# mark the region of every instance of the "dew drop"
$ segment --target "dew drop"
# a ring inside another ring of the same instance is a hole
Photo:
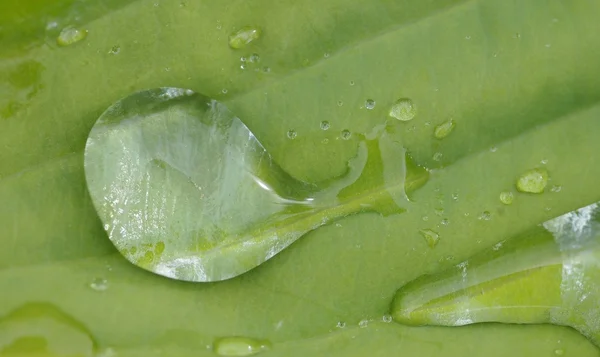
[[[491,220],[491,213],[488,211],[483,211],[478,218],[480,220],[487,221]]]
[[[553,185],[550,190],[552,192],[557,193],[561,191],[562,190],[562,186],[558,185]]]
[[[430,248],[433,248],[438,244],[439,240],[439,234],[436,232],[430,229],[421,229],[419,232],[423,237]]]
[[[350,86],[354,86],[355,84],[355,83],[352,79],[349,83]]]
[[[442,208],[435,208],[435,210],[434,211],[437,216],[442,216],[444,213],[444,209]]]
[[[227,94],[228,92],[229,91],[225,88],[223,88],[221,92],[224,94]]]
[[[441,152],[438,152],[434,153],[433,157],[432,157],[434,161],[438,161],[438,162],[442,160],[443,154]]]
[[[337,321],[336,327],[342,329],[346,327],[346,323],[343,321],[339,321],[338,323]]]
[[[563,356],[565,352],[563,349],[556,349],[554,352],[555,355],[559,356]]]
[[[325,53],[324,54],[324,58],[329,58],[330,56],[331,55],[327,52]]]
[[[364,328],[368,327],[369,321],[370,320],[364,319],[359,322],[359,326],[360,328]]]
[[[429,219],[429,217],[427,216],[423,216],[422,219],[424,221],[428,221]]]
[[[247,62],[247,58],[245,56],[241,56],[240,59],[241,62]]]
[[[503,191],[505,192],[501,192],[499,197],[501,202],[506,205],[511,205],[514,199],[514,195],[512,192],[508,191]]]
[[[213,347],[214,352],[221,356],[250,356],[269,349],[271,347],[270,342],[247,337],[235,336],[230,337],[226,337],[215,340]]]
[[[452,195],[451,196],[454,201],[458,201],[459,199],[459,194],[457,193],[452,193]]]
[[[269,73],[271,72],[271,68],[269,67],[263,67],[263,72],[265,73]]]
[[[407,98],[401,98],[396,101],[391,107],[389,112],[389,116],[401,121],[408,121],[413,119],[416,115],[417,109],[415,105],[411,99]]]
[[[297,134],[295,130],[291,129],[287,131],[287,136],[288,138],[293,140],[294,139],[297,137]]]
[[[371,110],[375,108],[376,102],[372,99],[367,99],[365,102],[365,108],[369,110]]]
[[[320,126],[321,130],[325,130],[324,131],[329,129],[330,127],[330,123],[327,121],[322,121],[320,124]]]
[[[348,140],[350,139],[352,134],[351,133],[349,130],[345,129],[346,130],[342,130],[341,134],[341,138],[344,140]]]
[[[116,45],[112,47],[111,48],[108,53],[111,54],[115,55],[119,54],[121,49],[119,45]]]
[[[261,30],[257,27],[251,26],[245,26],[239,30],[232,33],[229,37],[229,46],[234,49],[238,49],[243,48],[250,43],[260,38],[261,34]]]
[[[248,66],[244,63],[243,62],[240,66],[240,69],[245,70],[247,67]]]
[[[453,119],[451,119],[447,121],[436,126],[434,130],[434,134],[435,138],[440,139],[442,139],[446,137],[452,132],[456,125]]]
[[[74,44],[83,40],[87,37],[88,31],[84,29],[78,29],[74,27],[70,26],[66,27],[62,30],[57,38],[57,44],[60,46],[68,46]]]
[[[495,153],[498,149],[498,148],[494,146],[490,148],[490,152]]]
[[[521,34],[517,32],[516,34],[515,32],[514,38],[518,38],[517,39],[521,38]]]
[[[450,222],[449,219],[445,218],[443,219],[442,219],[440,223],[445,226],[449,225]]]
[[[392,322],[392,316],[389,314],[385,314],[384,316],[383,314],[382,320],[383,322],[388,323]]]
[[[337,103],[337,105],[341,107],[342,105],[343,107],[343,101],[341,100],[340,99]]]
[[[532,169],[522,174],[518,179],[516,185],[517,189],[521,192],[530,193],[540,193],[544,192],[548,179],[548,172],[544,169]]]
[[[260,56],[258,55],[260,54],[254,53],[249,56],[248,61],[251,63],[258,63],[260,60]]]
[[[472,36],[469,35],[465,36],[466,41],[467,40],[470,40],[472,38],[470,37]]]
[[[108,286],[108,282],[106,279],[102,278],[96,278],[94,279],[93,279],[89,286],[94,290],[97,291],[103,291],[107,290]]]

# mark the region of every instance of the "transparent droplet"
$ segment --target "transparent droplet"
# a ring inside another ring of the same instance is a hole
[[[115,357],[117,356],[117,352],[112,348],[111,347],[107,347],[102,350],[98,352],[95,356],[96,357]]]
[[[446,137],[452,132],[455,127],[455,122],[451,119],[447,121],[436,126],[434,130],[434,134],[435,138],[440,139],[442,139]]]
[[[563,356],[565,352],[563,349],[556,349],[554,352],[555,355],[559,356]]]
[[[518,179],[516,185],[517,189],[521,192],[532,193],[542,193],[547,185],[548,177],[548,172],[544,169],[537,169],[537,168],[528,171],[522,174]]]
[[[325,53],[324,54],[324,58],[329,58],[330,56],[331,55],[327,52]]]
[[[322,130],[328,130],[330,127],[330,123],[327,121],[322,121],[320,124],[321,131]]]
[[[438,162],[442,160],[443,154],[441,152],[438,152],[434,153],[433,157],[432,157],[434,161],[438,161]]]
[[[438,208],[440,207],[436,208],[435,207],[434,211],[437,216],[442,216],[444,213],[445,212],[443,208]]]
[[[168,72],[172,69],[170,67],[166,67],[163,69],[167,72]]]
[[[263,67],[263,72],[265,73],[269,73],[271,72],[271,68],[269,67]]]
[[[547,48],[550,48],[551,46],[551,44],[547,43],[549,44],[545,44],[546,49]]]
[[[241,62],[247,62],[248,59],[244,56],[241,56],[240,59]]]
[[[364,319],[359,322],[359,327],[362,328],[366,328],[368,326],[369,322],[369,320],[365,319]]]
[[[102,278],[96,278],[94,279],[93,279],[89,286],[94,290],[97,291],[103,291],[107,290],[108,286],[108,282],[106,279]]]
[[[543,159],[539,162],[543,165],[545,165],[549,162],[548,161],[547,159]]]
[[[503,191],[505,192],[501,192],[499,197],[501,202],[506,205],[511,205],[514,199],[514,195],[512,192],[508,191]]]
[[[245,26],[239,30],[232,33],[229,37],[229,46],[234,49],[239,49],[244,47],[250,43],[260,38],[261,32],[260,28],[253,26]]]
[[[424,221],[428,221],[429,219],[429,217],[427,216],[423,216],[422,219]]]
[[[228,92],[229,91],[225,88],[223,88],[221,92],[224,94],[227,94]]]
[[[383,314],[382,320],[383,322],[388,323],[392,322],[392,316],[389,314],[385,314],[384,316]]]
[[[480,220],[487,221],[491,220],[491,213],[488,211],[483,211],[478,218]]]
[[[469,35],[465,36],[466,41],[467,40],[470,40],[472,38],[470,37],[472,36]]]
[[[343,321],[339,321],[338,323],[337,321],[336,327],[342,329],[346,327],[346,323]]]
[[[222,29],[222,25],[218,24],[216,27],[217,30],[221,30]]]
[[[114,55],[119,54],[121,49],[119,45],[116,45],[112,47],[111,48],[108,53]]]
[[[251,63],[258,63],[260,60],[260,56],[256,53],[254,53],[249,56],[248,61]]]
[[[341,138],[344,140],[349,140],[351,137],[351,132],[349,130],[345,129],[346,130],[342,130],[341,134]]]
[[[293,140],[294,139],[297,137],[297,134],[295,130],[291,129],[289,131],[288,129],[287,136],[288,138]]]
[[[494,146],[490,148],[490,152],[494,153],[495,152],[499,149],[498,148]]]
[[[430,248],[433,248],[438,244],[439,240],[439,234],[436,232],[430,229],[421,229],[419,232],[423,237]]]
[[[454,201],[458,201],[459,199],[459,194],[457,193],[452,193],[452,195],[451,196]]]
[[[513,37],[519,39],[517,38],[521,38],[521,34],[517,32]]]
[[[247,337],[237,336],[231,336],[233,337],[218,338],[213,345],[213,349],[215,353],[221,356],[248,356],[256,354],[262,351],[268,350],[271,346],[270,342]]]
[[[445,226],[449,225],[450,222],[449,219],[445,218],[441,220],[440,223]]]
[[[350,86],[354,86],[355,84],[356,83],[352,80],[349,82]]]
[[[245,70],[247,67],[248,66],[244,63],[243,62],[240,66],[240,69]]]
[[[365,101],[365,105],[364,105],[366,109],[371,110],[375,108],[376,102],[372,99],[368,99]]]
[[[88,31],[84,29],[80,29],[70,26],[62,30],[57,38],[57,44],[60,46],[68,46],[74,44],[83,40],[87,37]]]
[[[402,121],[407,121],[411,120],[415,117],[417,110],[416,106],[411,99],[407,98],[401,98],[396,101],[391,107],[389,112],[389,116]]]
[[[341,107],[342,105],[343,107],[343,101],[341,100],[340,99],[337,103],[337,105]]]
[[[562,190],[562,186],[558,185],[553,185],[550,190],[552,192],[557,193],[561,191]]]

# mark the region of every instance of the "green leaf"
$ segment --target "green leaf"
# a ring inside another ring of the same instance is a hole
[[[399,352],[428,356],[548,355],[559,348],[579,356],[597,356],[597,350],[573,330],[554,326],[476,326],[458,329],[405,327],[398,324],[370,323],[365,329],[357,326],[361,320],[381,320],[398,288],[421,275],[440,270],[553,217],[600,200],[599,173],[600,129],[600,53],[597,49],[599,3],[588,1],[407,1],[372,1],[344,0],[183,2],[138,0],[82,24],[90,32],[82,42],[58,49],[54,32],[41,42],[15,38],[13,47],[0,55],[0,226],[0,317],[32,302],[49,303],[86,327],[99,349],[113,348],[120,356],[185,355],[214,355],[205,347],[221,337],[238,336],[269,340],[273,347],[264,356],[381,356]],[[163,86],[189,88],[223,102],[242,119],[286,173],[303,182],[322,182],[345,174],[349,160],[357,155],[362,135],[390,120],[389,109],[401,98],[410,98],[419,110],[411,122],[393,122],[387,129],[391,142],[398,141],[416,165],[431,169],[429,181],[413,193],[407,211],[401,215],[357,214],[311,232],[251,272],[225,282],[202,284],[177,282],[150,274],[127,262],[110,244],[89,199],[83,172],[83,149],[89,131],[102,112],[114,102],[138,90]],[[499,193],[514,190],[519,175],[542,166],[549,172],[548,185],[562,185],[562,191],[533,195],[517,192],[510,207],[500,203]],[[237,51],[228,47],[228,35],[249,24],[263,29],[260,39]],[[456,125],[451,134],[440,140],[434,137],[434,128],[452,118]],[[419,232],[422,228],[439,231],[439,243],[431,250]],[[258,53],[261,60],[242,71],[240,57]],[[1,19],[2,36],[19,27],[17,12],[12,23]],[[89,286],[97,278],[107,279],[107,289],[99,292]],[[372,110],[361,108],[369,98],[376,102]],[[343,129],[352,132],[350,140],[341,140]],[[288,129],[298,133],[294,141],[287,138]],[[345,330],[335,330],[339,321],[347,323]],[[331,124],[327,131],[319,127],[324,120]]]

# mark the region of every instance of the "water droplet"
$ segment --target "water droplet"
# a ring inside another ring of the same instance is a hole
[[[244,63],[243,62],[240,66],[240,69],[245,70],[247,67],[248,66]]]
[[[251,26],[246,26],[233,33],[229,37],[229,46],[234,49],[238,49],[243,48],[250,43],[260,38],[261,34],[261,30],[257,27]]]
[[[222,25],[218,24],[216,27],[217,30],[221,30],[222,29]]]
[[[521,192],[532,193],[542,193],[547,185],[548,177],[548,172],[544,169],[532,169],[522,174],[518,179],[516,185],[517,189]]]
[[[240,59],[241,62],[246,62],[247,60],[248,59],[244,56],[241,56]]]
[[[499,55],[495,52],[493,54],[494,59],[495,58]]]
[[[521,34],[517,32],[516,34],[515,32],[514,38],[518,38],[517,39],[521,38]]]
[[[351,132],[349,130],[345,129],[346,130],[342,130],[341,134],[341,138],[344,140],[349,140],[351,137]]]
[[[563,349],[556,349],[554,352],[555,355],[559,356],[563,356],[565,352]]]
[[[220,338],[214,341],[213,348],[214,352],[221,356],[246,356],[253,355],[265,350],[268,350],[271,346],[270,342],[247,337],[235,336],[230,337]]]
[[[52,30],[58,27],[58,22],[56,21],[52,21],[48,22],[46,26],[46,30]]]
[[[506,205],[511,205],[514,199],[514,195],[512,192],[508,191],[503,191],[505,192],[501,192],[499,197],[501,202]]]
[[[442,216],[444,213],[444,209],[442,208],[435,208],[434,211],[437,216]]]
[[[495,152],[499,149],[498,148],[494,146],[490,148],[490,152],[494,153]]]
[[[119,54],[121,49],[119,45],[116,45],[112,47],[111,48],[108,53],[114,55]]]
[[[433,248],[438,244],[439,240],[439,234],[436,232],[430,229],[421,229],[419,232],[423,237],[430,248]]]
[[[435,154],[434,152],[433,159],[434,161],[438,161],[438,162],[442,160],[443,154],[440,152],[436,152]]]
[[[251,63],[258,63],[260,60],[260,56],[256,53],[254,53],[249,56],[248,61]]]
[[[457,193],[452,193],[452,195],[451,196],[454,201],[458,201],[459,199],[459,194]]]
[[[417,109],[415,105],[411,99],[407,98],[401,98],[396,101],[390,109],[389,116],[402,121],[408,121],[413,119],[417,113]]]
[[[382,320],[383,322],[388,323],[392,322],[392,316],[389,314],[385,314],[384,316],[383,314]]]
[[[472,36],[469,35],[465,36],[466,41],[467,40],[470,40],[472,38],[470,37]]]
[[[366,328],[368,326],[369,322],[369,320],[365,319],[364,319],[359,322],[359,327],[362,328]]]
[[[57,44],[60,46],[68,46],[81,41],[85,39],[88,35],[88,31],[84,29],[78,29],[74,27],[70,26],[66,27],[62,30],[57,38]]]
[[[269,67],[263,67],[263,72],[265,73],[269,73],[271,72],[271,68]]]
[[[94,290],[97,291],[103,291],[107,290],[108,286],[108,282],[106,279],[102,278],[96,278],[94,279],[93,279],[89,286]]]
[[[429,219],[429,217],[427,216],[423,216],[422,219],[424,221],[428,221]]]
[[[453,119],[451,119],[447,121],[436,126],[434,130],[434,134],[435,138],[440,139],[442,139],[446,137],[452,132],[456,125]]]
[[[543,165],[545,165],[549,162],[548,161],[547,159],[543,159],[539,162]]]
[[[562,190],[562,186],[558,185],[553,185],[550,190],[552,192],[557,193],[561,191]]]
[[[297,137],[297,134],[295,130],[291,129],[287,131],[287,136],[288,138],[293,140],[294,139]]]
[[[163,69],[167,72],[169,72],[171,70],[170,67],[166,67]]]
[[[550,48],[551,46],[551,44],[547,43],[549,44],[545,44],[546,49],[547,48]]]
[[[349,82],[350,86],[354,86],[355,84],[356,83],[352,80]]]
[[[341,107],[342,105],[343,107],[343,101],[341,100],[340,99],[337,103],[337,105]]]
[[[376,102],[372,99],[368,99],[365,101],[365,105],[364,105],[366,109],[371,110],[375,108]]]
[[[549,212],[553,209],[551,207],[545,207],[545,211]]]
[[[225,88],[223,88],[221,92],[224,94],[227,94],[228,92],[229,91]]]
[[[488,211],[483,211],[478,218],[480,220],[487,221],[491,220],[491,213]]]
[[[327,121],[322,121],[320,124],[320,128],[323,130],[328,130],[330,127],[330,123]]]
[[[445,226],[449,225],[450,222],[449,219],[445,218],[443,219],[442,219],[440,223]]]
[[[346,327],[346,323],[342,321],[339,321],[336,325],[336,327],[342,329]]]
[[[324,58],[329,58],[330,56],[331,55],[327,52],[325,53],[324,54]]]

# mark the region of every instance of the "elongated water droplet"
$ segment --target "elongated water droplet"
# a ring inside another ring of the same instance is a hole
[[[415,105],[411,99],[407,98],[401,98],[394,103],[390,109],[389,116],[402,121],[409,121],[413,119],[416,115],[417,109]]]
[[[57,39],[57,44],[60,46],[68,46],[74,44],[83,40],[87,37],[88,31],[84,29],[79,29],[71,26],[63,29],[60,33]]]
[[[269,349],[271,345],[269,341],[265,340],[260,340],[247,337],[235,336],[220,338],[214,342],[213,347],[214,352],[221,356],[250,356]]]
[[[330,127],[330,123],[327,121],[322,121],[320,124],[320,128],[323,130],[328,130]]]
[[[376,102],[372,99],[368,99],[365,101],[365,105],[364,105],[366,109],[371,110],[375,108]]]
[[[548,173],[545,169],[537,168],[528,171],[522,174],[518,179],[516,185],[517,189],[521,192],[530,193],[543,193],[548,181]]]
[[[253,41],[259,39],[261,35],[261,31],[260,28],[253,26],[246,26],[233,33],[229,36],[229,46],[234,49],[238,49],[243,48]]]
[[[447,121],[436,126],[434,130],[434,134],[435,138],[440,139],[442,139],[446,137],[452,132],[455,127],[455,123],[453,119],[451,119]]]
[[[436,232],[430,229],[423,229],[419,231],[425,240],[427,244],[430,248],[433,248],[438,244],[439,240],[439,234]]]
[[[297,132],[295,130],[291,129],[287,131],[287,136],[288,138],[293,140],[294,139],[297,137]]]
[[[512,192],[508,191],[505,191],[500,193],[500,200],[503,204],[508,205],[512,204],[512,203],[514,199],[514,195]]]
[[[102,278],[94,278],[90,284],[90,288],[97,291],[104,291],[108,289],[108,282],[106,279]]]

